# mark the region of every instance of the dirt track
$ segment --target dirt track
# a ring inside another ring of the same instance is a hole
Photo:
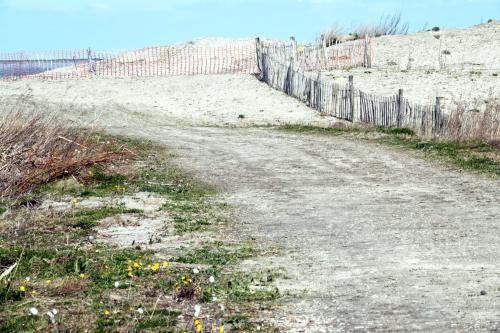
[[[283,308],[269,317],[282,331],[326,332],[366,330],[442,332],[500,329],[500,246],[500,181],[449,170],[399,152],[347,138],[292,134],[269,129],[240,128],[180,127],[171,126],[176,120],[160,110],[169,108],[168,95],[160,95],[168,101],[159,108],[120,100],[107,91],[103,100],[93,95],[103,123],[115,132],[156,140],[171,148],[178,157],[178,163],[201,178],[220,185],[228,201],[241,207],[239,220],[234,227],[234,237],[251,238],[282,250],[280,255],[247,262],[243,267],[261,268],[286,267],[289,278],[277,282],[280,289],[303,294],[285,299]],[[33,83],[35,97],[48,102],[51,89],[64,91],[57,83]],[[222,91],[225,110],[231,111],[230,118],[237,119],[241,102]],[[193,95],[185,110],[204,110],[206,100]],[[60,107],[69,101],[78,104],[70,95],[77,95],[79,82],[75,82],[67,100],[56,94],[54,101]],[[280,96],[272,115],[278,115],[282,103],[283,113],[288,115],[288,98]],[[211,111],[216,111],[219,98],[217,90],[212,89]],[[5,88],[22,92],[21,85],[16,84]],[[78,117],[93,118],[94,112],[85,112]],[[231,91],[238,91],[238,81],[233,79]],[[259,102],[255,98],[255,114],[259,113]],[[276,92],[267,92],[270,102]],[[210,78],[202,78],[206,85],[210,86]],[[83,104],[91,106],[88,98]],[[259,97],[269,90],[261,90]],[[195,93],[199,90],[185,90]]]
[[[330,332],[347,330],[460,331],[474,329],[500,329],[500,269],[498,262],[500,251],[499,199],[500,189],[498,181],[445,170],[399,152],[342,138],[291,134],[268,129],[164,128],[150,126],[139,130],[131,127],[121,131],[133,135],[151,138],[174,148],[181,165],[203,178],[222,186],[230,203],[241,206],[241,223],[234,227],[235,235],[245,238],[252,237],[283,250],[283,256],[245,263],[263,269],[270,267],[286,267],[290,278],[277,283],[281,289],[296,292],[306,289],[305,295],[286,301],[281,313],[272,319],[284,331]],[[479,295],[483,289],[487,295]]]

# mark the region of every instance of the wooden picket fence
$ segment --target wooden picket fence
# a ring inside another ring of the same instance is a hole
[[[320,72],[316,74],[306,71],[301,62],[296,63],[293,57],[289,58],[286,62],[275,53],[266,45],[257,40],[257,62],[259,70],[258,78],[272,87],[300,100],[310,107],[319,111],[323,114],[353,122],[360,122],[379,127],[403,127],[410,128],[423,135],[428,135],[441,130],[446,120],[440,106],[440,98],[436,99],[436,105],[421,105],[411,102],[403,96],[403,90],[392,96],[383,97],[368,94],[354,87],[352,75],[348,84],[344,86],[336,83],[332,80],[322,77]]]

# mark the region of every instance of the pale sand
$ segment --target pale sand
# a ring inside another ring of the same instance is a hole
[[[117,119],[127,123],[135,119],[148,120],[153,115],[157,125],[228,126],[278,125],[283,123],[321,125],[326,126],[335,121],[333,118],[325,117],[296,100],[270,88],[250,75],[223,75],[201,76],[180,76],[164,78],[128,78],[122,79],[104,78],[48,81],[36,80],[0,83],[0,101],[13,98],[29,91],[35,101],[58,107],[62,106],[70,113],[94,113],[100,118],[103,125],[107,125],[106,120],[108,115],[113,118],[115,127]]]
[[[500,96],[500,21],[499,20],[465,29],[452,29],[435,32],[424,32],[403,36],[386,36],[372,39],[374,50],[373,68],[369,69],[362,68],[347,70],[340,70],[328,72],[324,76],[333,76],[338,83],[347,83],[347,77],[353,74],[355,87],[367,93],[377,95],[392,95],[397,93],[399,89],[403,89],[405,96],[415,103],[425,104],[434,103],[437,97],[444,97],[445,109],[453,109],[456,103],[466,103],[468,109],[481,109],[484,105],[485,100]],[[439,56],[441,53],[444,68],[440,68]],[[442,54],[445,50],[449,51],[449,55]]]

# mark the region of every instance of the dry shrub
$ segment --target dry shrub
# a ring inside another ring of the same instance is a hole
[[[488,142],[496,146],[500,141],[500,100],[492,100],[487,105],[484,111],[467,111],[465,107],[461,105],[458,106],[456,110],[451,113],[445,123],[438,137],[455,141],[463,141],[478,140]]]
[[[345,28],[338,24],[333,26],[322,33],[328,45],[334,45],[337,41],[341,41],[370,37],[378,37],[388,35],[404,35],[408,34],[409,28],[409,23],[403,22],[401,13],[395,12],[394,14],[384,15],[381,16],[378,23],[374,24],[360,25],[356,26],[351,29],[351,32],[347,37]]]
[[[64,176],[72,174],[83,168],[102,163],[108,162],[127,155],[128,151],[116,151],[106,144],[93,139],[93,133],[89,131],[84,131],[72,125],[58,114],[46,112],[30,100],[26,95],[17,100],[14,106],[0,111],[0,197],[10,197],[27,192],[43,184]]]

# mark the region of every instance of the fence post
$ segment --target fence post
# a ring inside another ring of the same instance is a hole
[[[259,74],[262,73],[261,58],[261,42],[260,37],[258,37],[254,40],[256,40],[256,55],[257,65],[259,73]]]
[[[351,122],[354,122],[354,90],[353,75],[349,75],[348,80],[349,78],[349,102],[350,106]]]
[[[398,105],[397,114],[397,126],[399,129],[402,125],[402,121],[401,121],[403,109],[404,102],[403,101],[403,89],[399,89],[398,95],[398,99],[397,101]]]
[[[292,61],[296,61],[298,59],[298,55],[297,42],[294,36],[291,36],[290,38],[292,46]]]
[[[315,88],[316,93],[315,98],[316,96],[316,105],[317,109],[321,114],[322,110],[322,92],[321,75],[321,71],[318,71],[316,81],[316,90]]]
[[[436,101],[434,113],[433,118],[433,131],[437,131],[436,130],[441,128],[441,124],[440,126],[441,120],[441,103],[442,97],[436,97]]]
[[[369,68],[371,68],[371,57],[370,46],[368,40],[368,35],[365,36],[364,47],[364,67]]]
[[[326,68],[327,62],[327,56],[326,39],[324,33],[322,36],[322,53],[324,65]]]

